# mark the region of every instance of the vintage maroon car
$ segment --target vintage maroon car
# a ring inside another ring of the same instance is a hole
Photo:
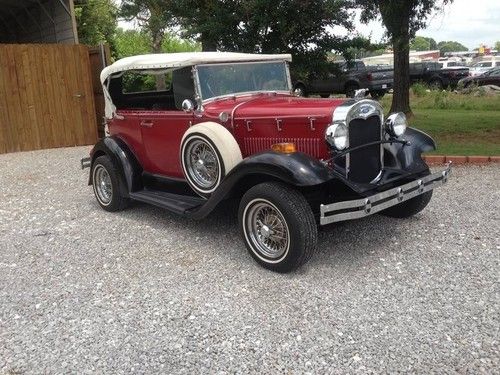
[[[317,226],[358,218],[377,213],[400,218],[412,216],[422,210],[429,202],[434,188],[446,183],[450,168],[432,174],[420,155],[435,148],[434,141],[427,135],[408,126],[404,114],[391,114],[385,121],[380,103],[366,99],[335,99],[299,98],[292,93],[288,65],[291,55],[261,55],[209,52],[148,55],[125,58],[104,69],[101,75],[105,97],[108,134],[94,146],[89,158],[82,159],[82,166],[91,167],[89,182],[101,207],[109,211],[121,210],[132,200],[149,203],[195,219],[204,218],[225,199],[239,200],[239,223],[244,241],[252,257],[264,267],[285,273],[305,263],[313,254],[317,241]],[[151,89],[145,91],[137,90],[137,81]]]

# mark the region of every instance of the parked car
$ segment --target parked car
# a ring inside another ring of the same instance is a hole
[[[251,256],[265,268],[286,273],[305,263],[314,253],[317,241],[317,226],[364,217],[376,213],[399,218],[410,217],[424,209],[430,201],[433,189],[447,182],[450,167],[432,174],[420,154],[436,149],[431,136],[407,126],[405,114],[393,113],[384,121],[383,109],[377,101],[366,99],[340,99],[300,98],[293,95],[288,65],[291,55],[257,55],[232,53],[200,52],[136,56],[119,60],[102,71],[101,78],[105,100],[105,110],[110,136],[103,138],[92,148],[89,158],[81,159],[82,167],[91,167],[89,181],[100,206],[107,211],[123,210],[131,200],[152,204],[193,219],[203,219],[226,199],[236,200],[239,204],[238,219],[243,239]],[[146,91],[139,91],[137,74],[143,74]],[[151,82],[160,81],[161,90],[151,89]]]
[[[487,60],[478,62],[470,66],[470,75],[473,77],[480,75],[491,69],[495,67],[499,67],[500,65],[500,59],[498,60],[490,59],[492,60]]]
[[[464,87],[468,87],[472,85],[482,86],[489,85],[495,85],[500,87],[500,67],[496,67],[489,70],[480,75],[472,77],[468,77],[460,80],[459,84]]]
[[[460,79],[464,78],[469,76],[469,69],[466,67],[462,68],[456,67],[452,69],[441,69],[441,66],[439,62],[419,62],[417,63],[410,63],[410,80],[412,83],[421,82],[428,84],[428,85],[437,89],[443,89],[449,87],[453,88],[456,87]]]
[[[325,99],[332,94],[344,94],[348,97],[354,97],[355,91],[363,88],[368,90],[373,98],[381,98],[392,88],[393,82],[393,71],[392,67],[367,67],[363,61],[357,60],[352,62],[332,63],[326,71],[322,72],[310,72],[306,79],[298,80],[294,81],[294,89],[298,92],[300,96],[307,96],[313,94],[318,94]]]
[[[462,63],[457,61],[449,60],[441,60],[443,61],[438,61],[438,63],[441,69],[470,69]]]

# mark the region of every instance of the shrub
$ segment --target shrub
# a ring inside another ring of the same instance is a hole
[[[434,93],[434,100],[435,108],[442,109],[449,109],[451,106],[450,93],[447,91],[437,91],[435,92]]]
[[[414,95],[418,97],[422,97],[428,94],[428,88],[425,84],[421,83],[415,83],[411,86],[411,90]]]

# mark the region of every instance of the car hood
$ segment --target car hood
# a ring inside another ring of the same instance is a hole
[[[218,117],[222,112],[226,112],[233,120],[257,117],[266,118],[281,118],[306,117],[323,118],[329,122],[332,117],[334,109],[343,104],[347,99],[334,99],[304,98],[287,95],[260,94],[260,95],[233,97],[211,101],[204,104],[204,111],[207,116],[213,118]]]

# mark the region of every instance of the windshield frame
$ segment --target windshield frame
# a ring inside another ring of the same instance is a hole
[[[279,59],[274,60],[256,61],[231,62],[213,63],[204,64],[200,64],[193,66],[193,73],[195,84],[196,98],[201,104],[205,104],[214,101],[226,98],[249,95],[253,94],[266,93],[273,93],[292,94],[293,90],[289,66],[289,62],[285,60]],[[256,64],[269,64],[271,63],[280,63],[284,64],[285,68],[286,77],[289,90],[260,90],[234,93],[216,96],[205,99],[202,97],[201,90],[201,85],[199,76],[198,71],[198,67],[212,66],[231,65]]]

